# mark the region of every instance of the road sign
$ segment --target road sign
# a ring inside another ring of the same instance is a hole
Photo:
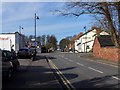
[[[37,42],[34,42],[34,46],[37,46]]]

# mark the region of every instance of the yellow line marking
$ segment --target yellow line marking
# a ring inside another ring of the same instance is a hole
[[[71,90],[71,88],[70,87],[72,87],[72,90],[75,90],[75,87],[71,84],[70,81],[66,79],[66,77],[62,73],[61,71],[59,71],[59,69],[56,66],[55,64],[53,64],[53,62],[50,60],[49,61],[51,66],[56,70],[58,71],[56,72],[60,77],[62,79],[63,82],[69,90]],[[68,84],[70,84],[68,85]],[[71,85],[69,86],[69,85]]]

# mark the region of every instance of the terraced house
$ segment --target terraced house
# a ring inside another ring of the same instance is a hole
[[[93,26],[91,30],[89,30],[83,34],[76,40],[75,41],[75,51],[78,52],[90,52],[92,50],[94,41],[96,36],[103,35],[108,35],[110,34],[104,31],[102,31],[98,28],[94,26]]]

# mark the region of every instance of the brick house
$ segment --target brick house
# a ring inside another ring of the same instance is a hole
[[[101,35],[97,37],[96,36],[93,46],[93,56],[99,58],[106,59],[107,60],[118,61],[120,58],[120,49],[116,48],[113,42],[112,41],[111,36],[109,35]]]

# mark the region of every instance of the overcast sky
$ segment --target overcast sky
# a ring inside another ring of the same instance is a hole
[[[91,28],[91,21],[92,23],[91,17],[87,15],[83,15],[78,18],[74,17],[68,17],[60,16],[55,14],[55,10],[58,9],[63,8],[65,3],[63,2],[2,2],[2,13],[0,11],[0,16],[2,15],[2,32],[5,33],[14,32],[19,31],[19,26],[21,26],[25,29],[21,30],[22,34],[29,35],[34,35],[34,22],[35,12],[39,18],[41,19],[37,20],[37,36],[40,35],[40,36],[44,34],[54,35],[56,36],[58,41],[59,41],[63,38],[67,36],[71,36],[81,33],[79,32],[84,32],[84,31],[83,27],[86,26],[88,30],[89,29]]]

